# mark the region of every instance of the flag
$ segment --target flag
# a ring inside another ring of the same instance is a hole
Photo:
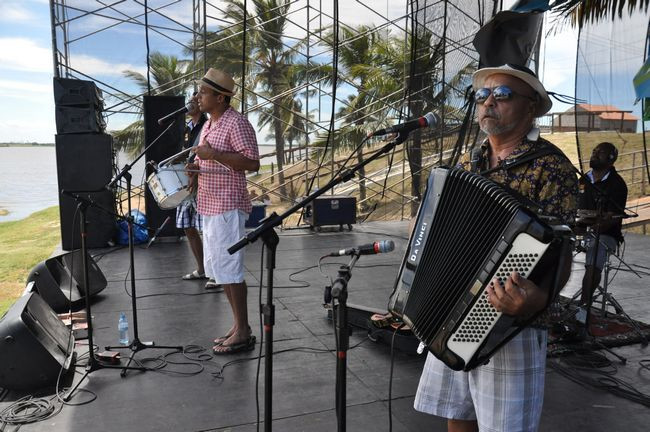
[[[633,79],[633,83],[637,99],[650,98],[650,58],[648,58],[645,63],[637,73]]]

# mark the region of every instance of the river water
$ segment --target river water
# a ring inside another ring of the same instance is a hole
[[[0,147],[0,210],[8,210],[8,215],[0,215],[0,222],[11,221],[21,219],[36,211],[58,204],[56,164],[55,146],[34,146],[32,147]]]
[[[55,146],[35,146],[17,147],[0,147],[0,214],[4,209],[9,213],[5,215],[0,215],[0,222],[12,221],[22,219],[35,212],[51,206],[58,205],[58,188]],[[134,185],[141,185],[144,181],[144,164],[145,160],[143,156],[133,167],[131,171]],[[127,163],[131,163],[131,158],[120,153],[117,163],[120,169]],[[260,145],[260,154],[272,151],[272,146]],[[269,157],[263,158],[262,163],[270,163],[275,159]]]

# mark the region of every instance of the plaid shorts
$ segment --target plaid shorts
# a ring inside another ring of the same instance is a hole
[[[191,228],[195,228],[199,231],[202,231],[202,217],[197,211],[195,207],[195,199],[188,199],[180,204],[177,208],[176,215],[176,227],[183,229]]]
[[[450,419],[477,420],[480,431],[493,432],[537,431],[543,405],[547,334],[545,330],[526,328],[496,352],[487,364],[467,372],[452,370],[429,352],[419,384],[414,404],[415,410]]]

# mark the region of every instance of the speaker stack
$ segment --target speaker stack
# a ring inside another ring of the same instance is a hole
[[[80,248],[80,216],[75,199],[63,194],[62,191],[73,192],[98,205],[87,208],[87,247],[92,248],[105,247],[112,241],[115,234],[115,218],[110,214],[115,212],[115,192],[102,189],[112,179],[113,156],[112,137],[104,133],[105,125],[103,118],[103,101],[101,92],[92,81],[88,81],[54,77],[54,91],[57,133],[56,138],[56,151],[62,245],[64,251]]]
[[[157,120],[183,107],[185,103],[184,96],[144,96],[143,103],[145,146],[148,147],[154,140],[158,139],[154,145],[147,149],[145,156],[147,161],[153,161],[156,165],[162,161],[177,153],[181,150],[184,135],[185,123],[177,119],[165,133],[161,135],[170,124],[159,125]],[[148,226],[154,230],[165,224],[156,237],[177,237],[182,235],[182,231],[174,225],[176,209],[166,210],[161,210],[148,188],[145,195],[145,204]],[[147,179],[155,169],[148,163],[146,170]],[[172,222],[163,224],[168,216]]]
[[[86,133],[100,133],[104,132],[106,126],[103,117],[103,99],[101,90],[97,88],[94,82],[90,81],[55,77],[53,80],[55,103],[55,110],[57,134]]]

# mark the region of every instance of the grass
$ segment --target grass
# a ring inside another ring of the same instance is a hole
[[[49,257],[60,242],[60,226],[58,205],[34,213],[24,219],[17,221],[4,222],[0,223],[0,316],[2,316],[6,311],[24,291],[26,278],[33,267],[41,261]]]

